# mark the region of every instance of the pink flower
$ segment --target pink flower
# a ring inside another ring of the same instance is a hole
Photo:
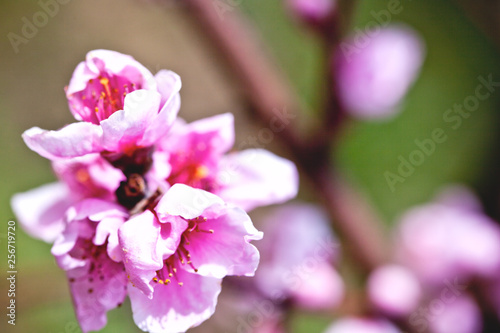
[[[370,301],[380,310],[386,314],[392,316],[400,317],[407,316],[418,307],[421,297],[421,289],[419,281],[410,270],[402,266],[394,265],[386,265],[376,269],[369,277],[368,282],[368,293]]]
[[[260,290],[270,298],[276,301],[280,298],[289,299],[304,308],[316,310],[334,308],[342,301],[344,294],[344,287],[342,279],[332,265],[340,252],[331,231],[326,214],[316,206],[303,204],[291,204],[277,209],[266,218],[264,226],[265,238],[261,243],[259,247],[263,256],[260,267],[255,276],[255,281]]]
[[[314,24],[320,23],[329,17],[336,9],[337,4],[335,0],[287,0],[287,4],[293,14],[307,23]]]
[[[357,34],[342,43],[334,57],[337,85],[339,97],[345,109],[354,116],[365,119],[372,119],[385,118],[396,114],[399,109],[399,104],[416,79],[423,61],[425,51],[423,42],[417,33],[408,27],[402,26],[393,26],[373,31],[371,36]]]
[[[107,324],[106,312],[120,305],[126,297],[126,288],[127,280],[118,245],[117,230],[124,222],[128,215],[126,211],[118,205],[97,199],[87,199],[69,209],[66,216],[67,224],[63,233],[58,236],[52,248],[52,253],[56,258],[58,265],[66,271],[74,304],[76,315],[81,327],[84,332],[99,330]]]
[[[432,203],[411,209],[401,218],[400,224],[397,234],[397,251],[399,261],[412,269],[423,282],[433,284],[441,285],[443,280],[457,277],[468,280],[476,277],[485,278],[495,277],[500,268],[500,227],[477,209],[470,197],[461,192],[458,197],[441,199],[441,201]]]
[[[433,333],[447,333],[451,332],[456,333],[478,333],[482,332],[482,318],[480,309],[474,300],[468,296],[462,295],[448,304],[443,305],[442,311],[431,311],[429,319],[429,325]]]
[[[171,185],[180,183],[211,192],[221,197],[224,201],[233,203],[248,211],[258,206],[280,203],[295,197],[298,189],[298,175],[295,165],[291,162],[262,149],[250,149],[225,155],[230,150],[234,143],[234,117],[229,113],[199,120],[187,125],[180,121],[174,125],[169,134],[159,144],[158,151],[163,152],[172,168],[166,181]]]
[[[124,262],[131,283],[129,290],[135,322],[141,329],[153,332],[183,332],[189,328],[198,325],[213,314],[220,289],[221,279],[227,275],[253,276],[259,261],[259,252],[249,241],[262,239],[262,233],[256,230],[247,214],[239,208],[225,204],[220,198],[210,193],[181,184],[176,184],[171,187],[153,210],[148,210],[132,218],[119,229],[120,244],[124,254]]]
[[[357,318],[353,317],[347,317],[337,321],[328,328],[324,333],[400,333],[400,330],[387,321],[380,319]]]
[[[68,125],[57,131],[46,131],[34,126],[23,134],[23,138],[30,149],[49,159],[75,157],[93,153],[106,152],[132,154],[136,149],[153,145],[160,137],[164,136],[175,119],[180,106],[180,98],[178,93],[181,87],[181,81],[177,74],[169,71],[160,71],[155,77],[145,68],[131,57],[116,52],[104,50],[96,50],[88,53],[86,61],[77,66],[66,92],[71,112],[79,122]]]
[[[120,171],[114,168],[105,160],[97,154],[90,154],[86,156],[53,162],[53,168],[59,181],[23,193],[19,193],[13,196],[11,202],[12,209],[25,230],[32,236],[51,243],[64,229],[64,223],[63,218],[66,211],[70,206],[85,198],[99,198],[114,201],[114,193],[124,177]]]

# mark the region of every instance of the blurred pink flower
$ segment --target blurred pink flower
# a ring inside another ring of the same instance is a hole
[[[26,192],[15,194],[11,200],[11,206],[16,216],[23,227],[31,236],[52,243],[64,228],[63,218],[66,211],[70,206],[85,198],[99,198],[114,201],[114,193],[124,177],[120,171],[114,168],[98,154],[90,154],[83,157],[54,161],[52,165],[59,182],[48,184]]]
[[[51,252],[56,258],[58,264],[67,274],[76,314],[81,327],[84,332],[99,330],[105,326],[107,322],[106,312],[120,305],[126,297],[126,291],[127,278],[121,259],[116,232],[126,219],[129,213],[118,205],[97,199],[87,199],[69,209],[66,215],[67,224],[64,230],[55,241]]]
[[[401,333],[400,330],[387,321],[380,319],[357,318],[353,317],[346,317],[338,320],[331,325],[324,333]]]
[[[292,13],[297,17],[307,23],[315,25],[316,24],[320,24],[326,19],[332,16],[332,15],[336,9],[337,4],[337,0],[286,0],[287,4]]]
[[[263,149],[252,149],[226,154],[234,145],[234,118],[232,114],[227,113],[203,119],[187,124],[179,120],[175,124],[169,133],[158,145],[158,152],[166,154],[166,158],[171,167],[171,171],[167,179],[167,186],[180,183],[211,192],[221,197],[224,201],[235,204],[247,211],[259,206],[281,203],[296,196],[298,189],[298,173],[294,164]]]
[[[431,313],[429,319],[431,331],[434,333],[447,333],[451,332],[456,333],[478,333],[482,332],[482,316],[479,308],[475,301],[468,296],[462,294],[461,296],[448,304],[444,305],[442,309],[436,313]]]
[[[415,31],[405,26],[396,25],[373,31],[371,36],[363,35],[364,36],[355,35],[341,43],[334,57],[335,65],[335,75],[339,97],[344,108],[352,115],[364,119],[371,119],[384,118],[395,115],[403,98],[416,79],[422,65],[425,51],[422,39]]]
[[[387,315],[397,317],[407,316],[418,307],[422,295],[419,281],[410,270],[402,266],[394,265],[386,265],[378,268],[370,274],[368,281],[368,292],[369,298],[373,305]]]
[[[130,154],[136,149],[153,145],[160,137],[164,136],[175,119],[180,106],[179,91],[181,87],[181,81],[177,74],[169,71],[160,71],[155,77],[144,67],[131,57],[117,52],[105,50],[96,50],[88,53],[86,60],[77,66],[66,92],[71,112],[79,122],[70,124],[57,131],[48,131],[35,127],[24,132],[23,138],[30,149],[49,159],[75,157],[104,151]]]
[[[475,277],[488,278],[495,276],[500,269],[500,227],[488,217],[476,209],[472,210],[468,207],[474,207],[469,196],[464,196],[462,191],[459,196],[445,198],[441,197],[441,201],[414,208],[405,213],[401,219],[397,234],[397,252],[399,261],[411,267],[424,284],[441,285],[444,280],[458,277],[462,279],[469,280]],[[461,200],[466,200],[462,205]]]
[[[343,300],[344,292],[343,282],[338,272],[334,269],[333,264],[339,254],[338,246],[331,231],[326,214],[319,208],[313,205],[301,204],[289,204],[276,210],[265,218],[263,229],[266,236],[259,246],[262,256],[261,265],[255,276],[255,282],[264,294],[275,301],[280,301],[280,298],[290,299],[298,305],[304,308],[316,310],[334,308]]]
[[[182,332],[201,323],[213,314],[221,286],[221,279],[227,275],[253,276],[259,261],[259,252],[249,241],[262,239],[262,233],[256,230],[247,214],[239,208],[227,205],[218,197],[210,193],[181,184],[176,184],[171,187],[154,208],[132,218],[119,229],[120,244],[124,254],[124,262],[131,284],[129,290],[135,322],[141,329],[156,332]]]

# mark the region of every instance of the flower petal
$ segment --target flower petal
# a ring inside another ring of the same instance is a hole
[[[251,149],[227,155],[221,162],[219,169],[218,179],[221,184],[221,189],[217,194],[226,201],[237,205],[248,211],[256,207],[265,205],[281,203],[293,198],[297,195],[298,187],[298,172],[295,165],[288,160],[277,156],[268,151],[260,149]]]
[[[72,202],[68,188],[62,183],[58,182],[45,185],[23,193],[19,193],[14,195],[11,200],[11,205],[14,212],[25,231],[33,237],[40,239],[46,242],[53,242],[63,230],[65,225],[63,219],[65,212],[70,206]]]
[[[196,149],[201,160],[207,157],[218,157],[231,149],[234,144],[234,117],[231,113],[226,113],[198,120],[188,124],[177,122],[171,131],[171,135],[161,142],[161,149],[173,153]]]
[[[257,248],[248,242],[251,240],[258,240],[262,238],[263,234],[254,227],[250,218],[242,209],[235,207],[224,208],[216,207],[218,216],[213,218],[210,217],[210,212],[205,211],[205,215],[208,217],[207,221],[199,225],[206,230],[213,230],[213,233],[201,232],[193,232],[189,234],[189,238],[190,244],[185,247],[190,253],[193,265],[197,268],[200,275],[222,278],[227,275],[236,275],[253,276],[258,265],[260,257]]]
[[[161,96],[158,92],[145,90],[137,90],[130,93],[125,97],[124,104],[124,110],[120,110],[115,112],[100,123],[103,132],[102,143],[103,147],[109,151],[119,151],[121,147],[126,148],[132,146],[136,146],[143,136],[146,130],[154,121],[159,110]]]
[[[114,262],[107,255],[103,254],[96,258],[91,258],[87,261],[85,266],[73,269],[68,271],[67,275],[70,282],[70,288],[77,318],[79,322],[83,332],[94,331],[100,330],[106,325],[107,321],[106,313],[120,305],[124,300],[126,296],[127,277],[123,268],[123,264]]]
[[[136,288],[129,286],[129,295],[132,307],[134,321],[140,329],[153,333],[175,333],[184,332],[190,328],[198,325],[207,319],[214,313],[218,295],[221,289],[221,280],[216,278],[205,277],[187,272],[182,269],[178,269],[177,277],[177,281],[182,281],[183,287],[174,282],[167,285],[156,285],[152,299],[148,298]]]
[[[103,150],[99,143],[102,133],[102,131],[99,126],[86,122],[79,122],[70,124],[56,131],[49,131],[34,127],[24,132],[22,136],[27,146],[32,150],[44,157],[53,160],[59,158],[77,157],[92,153],[99,152]]]
[[[150,71],[132,57],[115,51],[99,49],[88,52],[86,56],[86,60],[78,65],[74,72],[66,93],[68,96],[85,89],[88,81],[98,77],[100,73],[104,71],[110,74],[120,75],[125,77],[135,84],[144,82],[147,88],[155,88],[155,83],[152,75]]]
[[[150,283],[157,271],[163,267],[163,260],[167,258],[175,252],[179,243],[180,239],[175,239],[171,232],[171,228],[170,224],[160,224],[152,212],[148,210],[132,218],[120,227],[118,233],[120,245],[123,251],[124,262],[130,281],[148,297],[152,297],[153,289]]]
[[[222,199],[211,193],[182,184],[174,184],[165,194],[159,202],[155,210],[158,214],[159,218],[162,219],[168,215],[180,216],[186,219],[192,219],[201,216],[205,209],[216,204],[223,205],[224,203]]]
[[[155,75],[155,79],[157,83],[159,93],[161,94],[161,106],[163,107],[168,101],[177,100],[178,94],[182,86],[182,82],[180,76],[175,73],[175,72],[167,70],[161,70]],[[180,107],[180,100],[178,100],[179,105]]]

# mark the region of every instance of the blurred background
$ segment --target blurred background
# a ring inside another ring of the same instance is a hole
[[[27,149],[21,138],[22,132],[33,126],[55,130],[74,120],[67,107],[63,88],[68,84],[74,69],[89,50],[104,48],[132,55],[154,73],[163,68],[177,72],[183,79],[181,117],[189,121],[229,111],[235,114],[237,143],[258,132],[260,125],[246,110],[248,106],[232,74],[190,16],[174,2],[166,5],[136,0],[72,0],[60,5],[59,11],[22,43],[14,47],[7,36],[12,32],[22,36],[23,18],[30,18],[42,9],[36,0],[0,1],[0,106],[1,114],[0,151],[1,157],[0,218],[1,270],[6,273],[6,243],[7,221],[15,220],[8,201],[14,193],[24,191],[54,180],[49,162]],[[406,97],[399,114],[383,121],[349,120],[342,130],[335,155],[340,172],[367,197],[381,217],[388,231],[402,213],[412,206],[430,201],[442,186],[452,183],[466,183],[479,194],[490,216],[499,217],[498,203],[500,184],[498,169],[500,165],[498,107],[500,92],[494,92],[454,131],[443,120],[443,113],[475,92],[479,75],[500,82],[498,1],[403,0],[401,12],[391,18],[393,23],[404,22],[417,31],[425,41],[426,55],[420,75]],[[298,116],[301,122],[314,122],[323,103],[326,63],[321,44],[317,36],[294,19],[280,0],[262,1],[231,1],[255,26],[265,51],[273,57],[276,66],[291,82],[306,112]],[[64,272],[58,268],[50,253],[50,245],[31,238],[17,228],[17,320],[14,328],[1,319],[1,332],[79,332],[73,310]],[[448,137],[416,170],[392,191],[385,177],[387,171],[397,173],[400,155],[407,157],[416,147],[414,141],[429,138],[435,128],[444,128]],[[291,316],[293,333],[323,332],[332,320],[332,314],[295,310]],[[131,319],[129,303],[110,312],[108,325],[102,332],[140,332]],[[374,18],[372,13],[387,8],[387,0],[357,2],[351,29],[362,28]],[[361,288],[359,280],[347,278],[355,261],[341,264],[345,282],[353,289]],[[6,278],[2,278],[0,284],[2,309],[8,303]],[[286,151],[274,140],[264,147],[286,157]],[[305,200],[312,198],[311,188],[303,185],[299,197]],[[266,212],[262,210],[253,213],[256,220]],[[196,332],[210,331],[202,325]]]

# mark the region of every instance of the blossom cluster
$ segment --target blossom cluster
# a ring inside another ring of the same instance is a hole
[[[247,212],[255,207],[283,202],[294,197],[298,188],[298,173],[293,163],[262,149],[250,149],[240,152],[230,152],[234,142],[234,127],[232,114],[223,114],[189,123],[179,119],[181,78],[172,71],[162,70],[155,75],[130,56],[107,50],[96,50],[88,53],[86,59],[78,65],[66,90],[69,108],[77,121],[55,131],[31,128],[22,135],[29,148],[50,160],[58,181],[24,193],[16,194],[12,200],[13,210],[26,231],[34,237],[53,243],[52,252],[59,266],[66,271],[77,318],[84,332],[103,329],[107,322],[107,311],[120,306],[126,297],[130,298],[134,321],[141,330],[153,332],[183,332],[207,319],[214,313],[223,278],[228,275],[253,276],[259,263],[259,251],[251,242],[262,238],[264,234],[255,228]]]

